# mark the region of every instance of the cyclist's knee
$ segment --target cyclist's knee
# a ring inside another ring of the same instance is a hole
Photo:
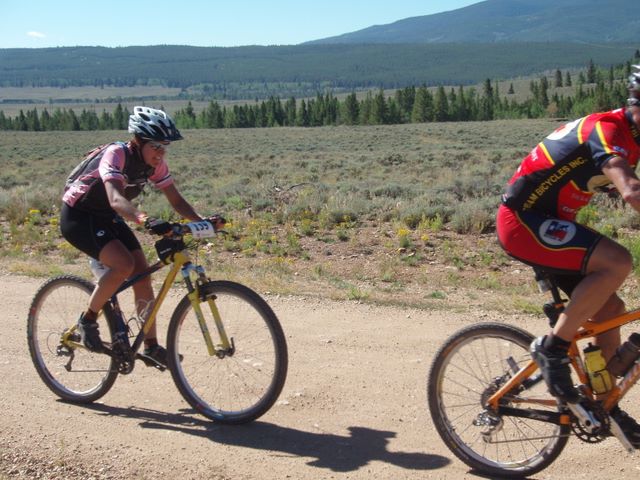
[[[602,241],[593,253],[589,260],[588,267],[589,273],[593,273],[598,272],[614,280],[623,281],[631,272],[633,264],[633,260],[629,251],[620,245],[612,241]]]
[[[133,268],[133,274],[138,274],[144,272],[148,267],[148,263],[144,254],[141,250],[136,250],[131,252],[133,263],[134,263]],[[150,278],[145,277],[150,285]]]
[[[102,262],[109,267],[113,274],[124,279],[130,277],[134,271],[135,263],[130,255],[120,255],[116,256],[112,256],[106,261]]]
[[[122,278],[120,279],[128,278],[133,273],[136,262],[135,258],[129,250],[118,240],[113,240],[103,247],[99,255],[99,260],[111,270],[113,275]]]
[[[612,273],[623,280],[631,273],[633,266],[633,260],[631,255],[629,251],[623,248],[611,259],[610,267],[611,266]]]
[[[123,279],[129,278],[133,273],[134,269],[133,264],[129,264],[122,262],[124,263],[119,263],[112,267],[111,266],[111,270],[117,275]]]

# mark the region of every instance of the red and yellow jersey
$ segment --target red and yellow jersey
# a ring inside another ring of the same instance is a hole
[[[602,171],[602,167],[612,158],[617,156],[626,160],[634,170],[640,156],[640,134],[626,109],[618,109],[609,112],[595,113],[569,123],[559,128],[538,144],[522,162],[508,183],[507,191],[503,196],[503,203],[510,208],[519,211],[535,211],[562,219],[573,220],[578,210],[588,204],[594,193],[611,184]]]

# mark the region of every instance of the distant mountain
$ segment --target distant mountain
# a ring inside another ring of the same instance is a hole
[[[227,48],[162,45],[143,47],[70,47],[39,49],[0,49],[0,87],[47,86],[133,86],[160,85],[182,89],[182,97],[238,99],[278,96],[309,96],[328,90],[339,92],[376,88],[400,88],[411,85],[473,85],[488,79],[502,79],[538,75],[542,72],[583,68],[591,62],[603,68],[622,64],[640,56],[640,0],[486,0],[467,7],[434,15],[415,17],[301,45],[231,47]],[[4,97],[0,91],[0,104],[21,100]]]
[[[40,49],[0,49],[0,87],[47,86],[65,87],[78,86],[129,86],[162,85],[170,87],[202,91],[203,95],[231,99],[274,95],[312,95],[327,88],[336,91],[373,88],[396,88],[412,85],[467,85],[480,83],[488,78],[501,79],[532,75],[549,70],[584,68],[592,61],[597,65],[605,67],[622,64],[637,56],[638,44],[609,44],[543,43],[513,43],[500,42],[479,44],[415,44],[319,45],[217,48],[161,45],[140,47],[67,47]],[[0,104],[9,100],[0,93]]]
[[[352,33],[306,42],[310,44],[431,43],[555,42],[587,43],[640,42],[640,3],[636,0],[486,0],[464,8],[432,15],[413,17],[385,25],[373,26]]]

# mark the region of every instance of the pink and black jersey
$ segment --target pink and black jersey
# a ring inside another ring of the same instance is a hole
[[[76,173],[75,178],[66,188],[62,201],[71,207],[101,215],[111,215],[115,213],[108,202],[104,182],[109,181],[114,181],[123,183],[125,197],[130,200],[138,196],[142,191],[147,182],[151,182],[156,188],[163,189],[174,183],[164,158],[155,169],[146,164],[137,151],[133,150],[130,144],[117,142],[100,149],[82,166],[80,171]]]
[[[567,124],[559,128],[538,144],[522,162],[508,184],[506,192],[503,196],[503,204],[514,210],[523,212],[533,211],[562,219],[571,220],[575,219],[577,211],[588,203],[595,192],[611,183],[602,171],[602,167],[612,158],[616,156],[624,158],[634,170],[640,156],[640,133],[625,108],[612,111],[592,114]]]

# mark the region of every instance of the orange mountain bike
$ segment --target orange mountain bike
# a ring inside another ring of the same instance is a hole
[[[616,382],[603,400],[596,401],[578,344],[591,337],[640,319],[640,308],[616,317],[599,324],[587,324],[577,332],[569,351],[574,379],[582,395],[580,403],[570,404],[560,402],[549,393],[538,367],[531,358],[529,347],[534,339],[533,335],[517,327],[499,323],[474,324],[459,331],[447,339],[436,354],[428,376],[427,394],[431,417],[440,436],[451,451],[461,460],[475,470],[488,475],[506,478],[519,478],[533,474],[546,468],[559,456],[572,434],[586,443],[598,443],[613,434],[629,452],[634,448],[608,413],[625,396],[640,377],[640,363],[633,363],[623,377]],[[554,300],[544,306],[552,326],[565,305],[557,286],[551,280],[550,288]]]
[[[151,327],[176,278],[181,278],[186,288],[186,293],[173,312],[167,334],[168,367],[179,391],[194,410],[217,422],[232,424],[249,422],[264,414],[274,404],[284,385],[288,362],[286,339],[278,319],[270,307],[256,292],[238,283],[222,280],[210,280],[203,267],[190,257],[184,235],[204,239],[216,233],[210,221],[173,224],[172,232],[155,243],[160,260],[144,272],[126,281],[102,309],[98,321],[104,340],[104,353],[90,352],[82,343],[76,325],[78,316],[86,307],[94,286],[91,282],[71,274],[51,278],[40,287],[33,300],[28,314],[27,335],[31,357],[38,373],[48,388],[64,400],[77,403],[88,403],[99,399],[109,391],[119,374],[131,374],[137,359],[162,371],[166,368],[139,353],[145,334]],[[151,310],[143,320],[137,314],[125,319],[118,296],[143,277],[150,275],[167,265],[171,266]]]

